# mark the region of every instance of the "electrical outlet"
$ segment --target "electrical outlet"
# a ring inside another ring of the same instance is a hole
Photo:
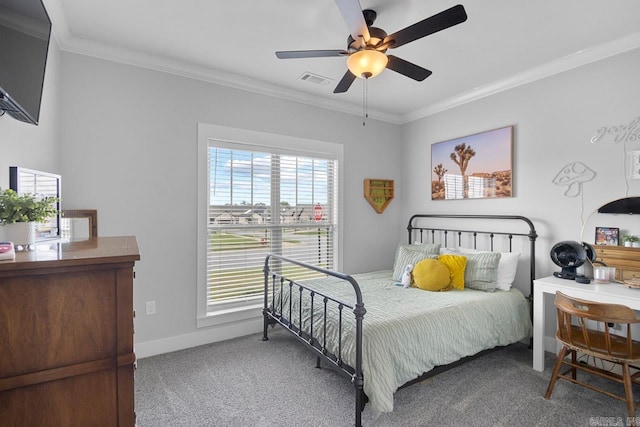
[[[156,302],[154,301],[150,301],[146,302],[146,314],[148,315],[152,315],[156,314]]]

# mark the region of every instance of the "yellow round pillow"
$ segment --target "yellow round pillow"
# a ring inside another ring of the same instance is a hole
[[[445,264],[435,259],[424,259],[416,264],[412,272],[415,286],[421,289],[431,291],[440,291],[449,286],[450,280],[450,274],[449,270]]]

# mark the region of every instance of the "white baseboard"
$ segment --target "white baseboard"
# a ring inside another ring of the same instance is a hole
[[[544,336],[544,344],[545,352],[549,352],[555,354],[557,354],[560,348],[556,339],[555,336]]]
[[[197,332],[150,341],[135,343],[135,354],[138,359],[198,346],[226,340],[246,335],[257,333],[261,331],[263,326],[263,319],[262,317],[244,321],[229,323],[217,326],[210,327]]]

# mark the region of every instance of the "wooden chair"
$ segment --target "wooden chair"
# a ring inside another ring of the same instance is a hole
[[[608,304],[572,298],[557,291],[555,298],[555,305],[557,309],[558,323],[556,338],[563,346],[557,357],[544,399],[549,399],[557,380],[561,378],[626,402],[630,418],[635,416],[636,404],[633,397],[632,383],[639,384],[640,368],[631,364],[640,362],[640,342],[632,340],[631,324],[640,323],[633,310],[626,306],[617,304]],[[623,384],[625,392],[624,397],[576,379],[578,370]],[[623,375],[589,365],[577,362],[577,351],[621,366]],[[609,333],[609,324],[620,324],[626,332],[626,337]],[[560,374],[562,365],[566,365],[570,368]],[[569,352],[571,359],[564,360]],[[631,375],[631,369],[637,372]],[[591,320],[589,327],[586,320]]]

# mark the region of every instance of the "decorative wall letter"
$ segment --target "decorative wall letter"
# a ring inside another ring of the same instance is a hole
[[[591,143],[596,143],[601,141],[604,136],[613,134],[614,138],[613,142],[615,143],[629,141],[636,141],[640,140],[640,117],[637,117],[629,123],[625,125],[611,126],[604,126],[597,130],[595,135],[591,139]]]

